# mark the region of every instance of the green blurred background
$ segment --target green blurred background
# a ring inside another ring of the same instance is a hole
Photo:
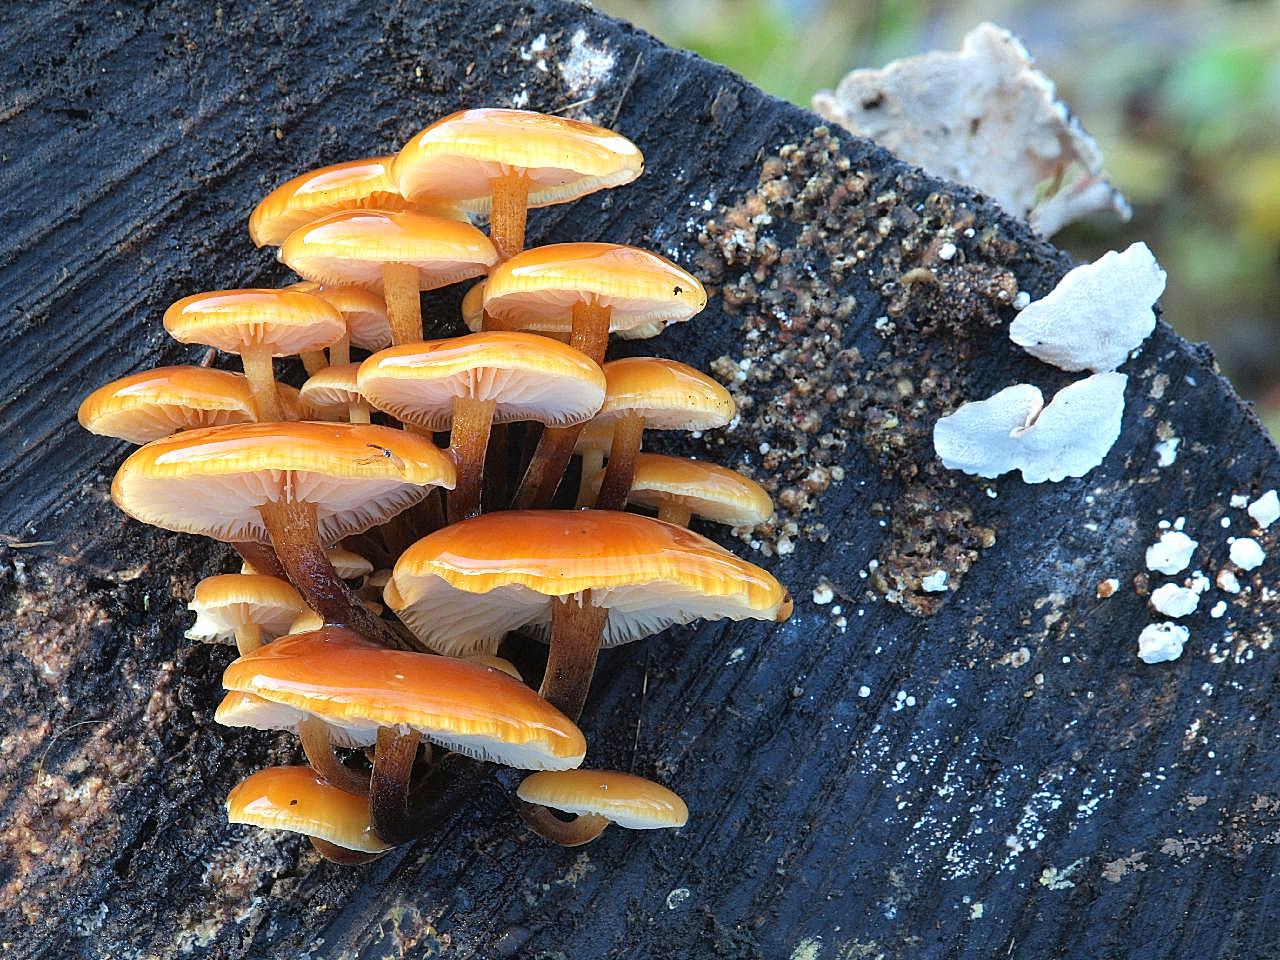
[[[1225,372],[1244,396],[1254,401],[1275,436],[1280,436],[1280,111],[1280,1],[1213,3],[1202,0],[1086,0],[1079,2],[972,0],[949,3],[903,0],[596,0],[597,7],[638,24],[673,45],[688,48],[739,72],[770,93],[807,107],[814,91],[835,86],[846,71],[934,49],[957,50],[966,31],[986,19],[1017,34],[1103,148],[1110,177],[1134,205],[1131,223],[1102,214],[1064,229],[1054,240],[1082,260],[1145,239],[1169,273],[1165,313],[1185,337],[1210,342]]]

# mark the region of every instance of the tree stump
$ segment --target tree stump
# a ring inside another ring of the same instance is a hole
[[[1030,487],[1012,476],[985,483],[940,469],[928,439],[937,416],[1019,380],[1055,390],[1070,378],[1027,357],[1005,336],[1015,294],[1044,295],[1069,266],[1068,258],[973,192],[932,179],[712,65],[574,3],[440,0],[404,5],[33,4],[0,33],[6,89],[1,137],[4,428],[0,443],[0,693],[0,952],[13,957],[203,957],[1253,957],[1273,954],[1280,805],[1280,727],[1272,703],[1278,526],[1257,536],[1272,556],[1232,594],[1213,587],[1187,621],[1192,637],[1180,661],[1149,666],[1135,658],[1137,633],[1153,619],[1144,551],[1171,522],[1200,542],[1192,563],[1212,580],[1252,521],[1238,504],[1280,483],[1276,449],[1200,348],[1161,326],[1131,362],[1123,434],[1104,464],[1084,479]],[[742,537],[701,529],[783,578],[798,600],[786,626],[710,623],[607,652],[583,721],[592,763],[635,770],[678,789],[693,813],[686,829],[654,836],[613,830],[588,848],[561,851],[528,834],[512,811],[509,778],[471,778],[451,792],[445,828],[362,869],[324,864],[301,839],[225,824],[223,798],[252,769],[301,756],[289,737],[216,728],[211,719],[231,650],[184,641],[185,603],[199,577],[232,568],[226,548],[129,523],[109,504],[109,480],[125,449],[76,427],[75,403],[95,386],[142,367],[199,358],[162,333],[163,307],[195,290],[282,283],[287,273],[244,232],[249,209],[273,185],[320,164],[392,150],[430,119],[475,104],[524,106],[610,124],[638,142],[649,162],[637,184],[531,215],[531,242],[604,239],[651,247],[699,273],[714,293],[705,315],[627,350],[673,356],[718,373],[744,406],[734,428],[699,438],[660,438],[655,449],[716,458],[769,482],[780,505],[778,524]]]

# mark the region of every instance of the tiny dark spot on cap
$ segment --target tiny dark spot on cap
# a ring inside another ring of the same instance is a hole
[[[681,286],[674,286],[674,295],[678,296],[683,292]]]
[[[299,804],[297,799],[293,799],[289,802],[291,806]]]

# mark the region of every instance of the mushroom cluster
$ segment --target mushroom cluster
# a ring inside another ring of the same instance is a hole
[[[431,830],[441,792],[470,765],[497,764],[533,771],[512,801],[532,830],[563,845],[587,843],[611,822],[630,828],[681,827],[688,809],[672,790],[630,774],[580,768],[588,747],[578,725],[599,650],[699,619],[786,620],[791,597],[773,576],[687,528],[692,517],[741,526],[767,521],[773,506],[760,486],[724,467],[640,451],[646,430],[712,430],[734,418],[733,400],[717,382],[684,364],[656,357],[605,361],[609,335],[645,339],[702,311],[707,297],[698,279],[655,253],[620,244],[571,241],[524,250],[526,211],[628,183],[642,172],[642,153],[620,134],[580,122],[516,110],[475,108],[443,118],[413,137],[398,154],[314,169],[272,191],[252,212],[250,235],[302,278],[284,288],[208,291],[180,299],[165,312],[164,326],[178,341],[211,347],[204,366],[168,367],[135,374],[93,392],[79,407],[84,428],[141,445],[120,466],[111,489],[117,506],[137,521],[232,543],[244,561],[240,571],[208,578],[196,588],[189,638],[237,645],[215,720],[224,725],[295,732],[309,765],[260,770],[235,787],[226,803],[229,820],[306,834],[323,857],[342,863],[361,863]],[[424,341],[421,294],[474,278],[461,317],[470,333]],[[548,642],[547,667],[536,691],[498,651],[513,630]],[[273,359],[297,354],[310,377],[299,391],[277,382]],[[210,368],[217,351],[239,355],[244,374]],[[577,488],[556,494],[575,453],[583,459]],[[628,503],[657,512],[658,518],[624,511]],[[488,214],[488,236],[469,220]]]

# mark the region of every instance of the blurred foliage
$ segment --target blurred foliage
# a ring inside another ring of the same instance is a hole
[[[1280,435],[1280,1],[1223,3],[1204,0],[1081,0],[1067,5],[1045,0],[866,0],[699,0],[596,0],[600,9],[629,19],[665,40],[726,64],[771,93],[805,106],[816,90],[835,86],[846,71],[933,49],[956,49],[966,30],[987,19],[1017,33],[1103,148],[1112,179],[1133,202],[1135,215],[1128,225],[1103,215],[1064,230],[1055,240],[1083,260],[1138,239],[1146,240],[1170,273],[1165,313],[1186,337],[1210,341],[1225,371],[1245,396],[1253,399],[1275,435]]]

